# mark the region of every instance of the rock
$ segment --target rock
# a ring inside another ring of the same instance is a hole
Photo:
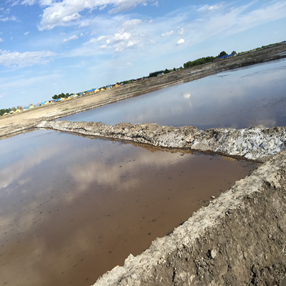
[[[210,255],[213,260],[216,256],[217,254],[217,251],[214,249],[213,248],[210,252]]]

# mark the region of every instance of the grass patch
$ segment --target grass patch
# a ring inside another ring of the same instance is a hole
[[[68,108],[64,109],[63,108],[62,112],[65,111],[69,110],[68,109]]]

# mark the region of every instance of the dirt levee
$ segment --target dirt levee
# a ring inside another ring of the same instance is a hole
[[[49,128],[60,131],[69,132],[73,132],[81,134],[126,140],[130,140],[135,142],[149,144],[155,146],[170,148],[179,148],[203,151],[209,151],[230,156],[237,156],[256,161],[263,162],[285,149],[286,135],[286,127],[264,128],[250,128],[237,130],[232,128],[215,128],[202,131],[192,126],[177,127],[167,126],[162,126],[156,123],[146,124],[138,124],[122,123],[114,125],[107,125],[102,123],[86,122],[54,121],[43,121],[35,127],[45,128]]]
[[[208,207],[202,208],[191,216],[184,224],[174,230],[170,235],[155,240],[145,252],[135,257],[131,255],[126,259],[123,267],[117,266],[98,280],[94,285],[98,286],[117,285],[203,285],[280,285],[286,273],[286,259],[285,255],[286,239],[286,152],[284,151],[262,165],[249,176],[239,181],[225,193],[210,203]]]

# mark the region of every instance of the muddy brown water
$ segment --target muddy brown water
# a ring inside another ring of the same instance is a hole
[[[52,286],[59,285],[74,285],[81,286],[93,284],[99,276],[117,265],[121,265],[129,254],[137,255],[147,248],[153,239],[166,235],[181,223],[188,219],[191,214],[200,207],[207,204],[211,196],[217,196],[223,191],[227,190],[233,183],[249,174],[257,165],[252,163],[197,153],[172,151],[122,142],[98,139],[93,139],[52,131],[37,130],[31,133],[24,134],[0,141],[0,285],[38,285]]]
[[[167,88],[154,92],[77,114],[60,119],[61,120],[102,122],[106,124],[114,124],[122,122],[139,123],[148,123],[155,122],[162,125],[182,126],[189,125],[202,129],[223,127],[244,128],[252,126],[265,127],[282,126],[286,126],[286,59],[282,59],[274,61],[255,65],[224,72],[191,82]]]

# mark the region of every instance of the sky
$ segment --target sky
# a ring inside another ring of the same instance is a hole
[[[216,56],[223,50],[230,54],[233,50],[239,52],[286,40],[286,1],[272,0],[239,1],[169,0],[0,0],[0,109],[33,104],[51,99],[54,94],[65,93],[75,93],[147,75],[151,72],[164,69],[178,68],[188,61],[207,56]]]

